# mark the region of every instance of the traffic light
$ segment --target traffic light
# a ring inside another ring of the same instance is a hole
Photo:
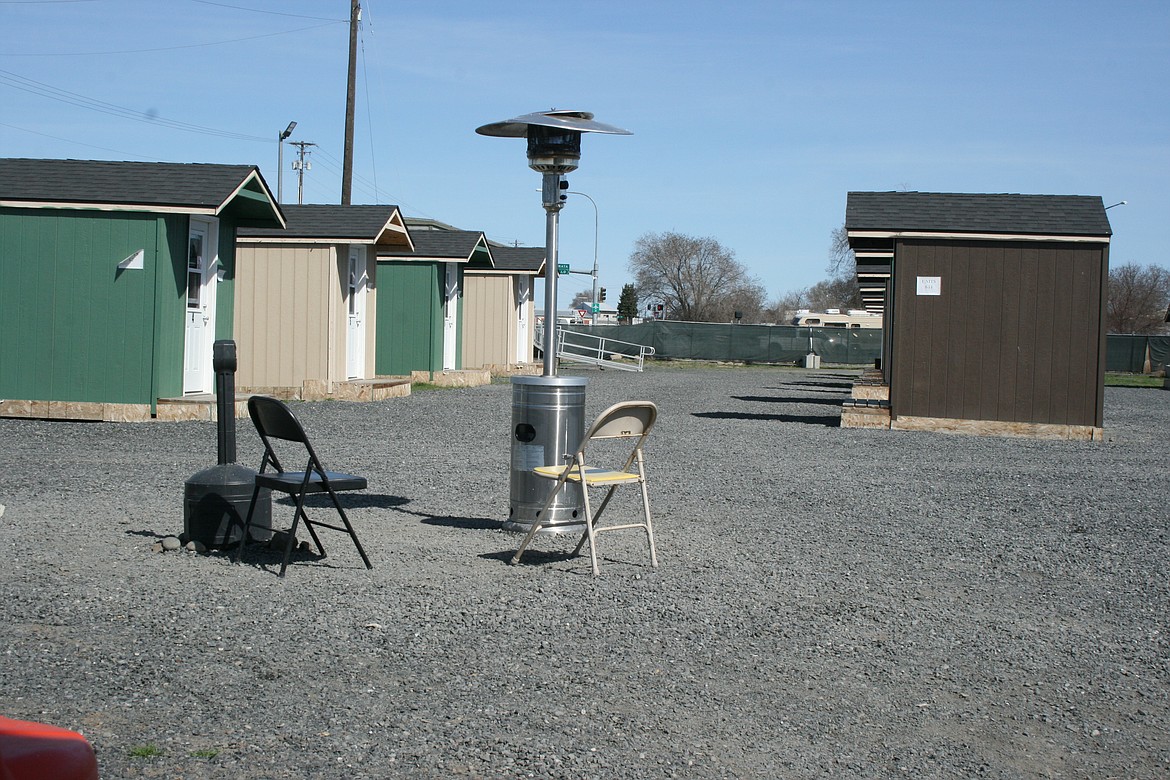
[[[606,288],[602,287],[599,290],[599,302],[605,302],[606,298]]]

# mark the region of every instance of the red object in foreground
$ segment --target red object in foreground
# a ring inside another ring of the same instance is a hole
[[[66,729],[39,723],[12,719],[0,716],[0,780],[99,780],[98,767],[92,748],[82,735]]]

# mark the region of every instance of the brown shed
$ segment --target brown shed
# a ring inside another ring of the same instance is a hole
[[[857,259],[858,280],[868,307],[885,311],[885,328],[881,373],[888,390],[889,427],[1084,439],[1101,437],[1105,356],[1104,315],[1111,231],[1101,197],[1035,195],[896,192],[854,192],[847,195],[846,230]]]

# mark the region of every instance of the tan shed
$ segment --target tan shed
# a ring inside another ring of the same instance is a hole
[[[373,379],[376,348],[377,252],[392,249],[413,250],[410,234],[396,205],[284,205],[287,229],[241,229],[238,234],[235,327],[238,356],[237,386],[241,391],[266,393],[288,398],[320,398],[335,395],[338,385],[353,380]]]
[[[491,268],[468,266],[465,270],[463,365],[467,368],[515,367],[529,364],[533,361],[534,307],[533,299],[534,281],[542,272],[546,255],[544,247],[513,247],[493,244],[490,248],[493,263]]]

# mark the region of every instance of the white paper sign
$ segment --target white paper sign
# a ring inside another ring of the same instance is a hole
[[[941,277],[937,277],[917,276],[917,295],[922,296],[937,296],[941,295]]]

